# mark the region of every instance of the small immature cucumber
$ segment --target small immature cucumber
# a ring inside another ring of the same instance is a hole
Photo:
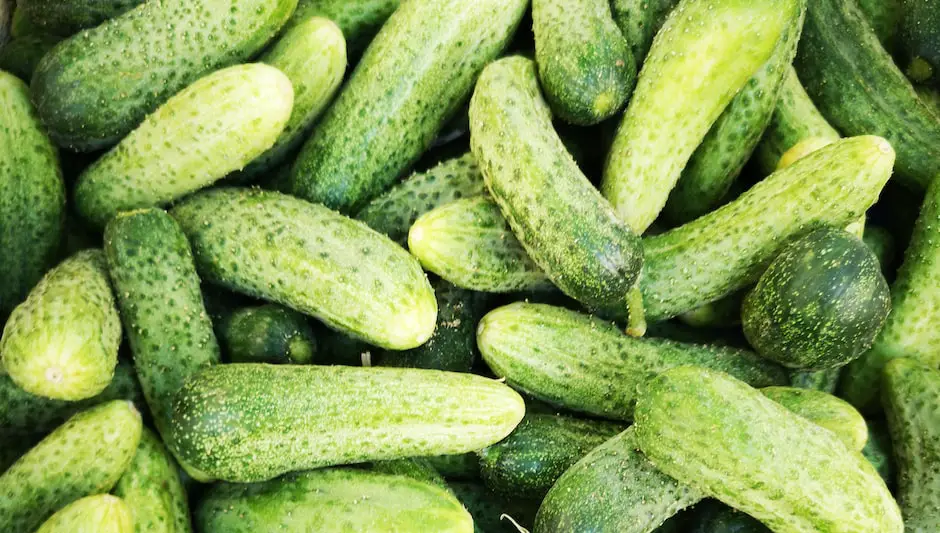
[[[613,17],[627,41],[630,47],[638,69],[646,57],[655,36],[660,30],[668,15],[678,2],[678,0],[611,0],[611,8]]]
[[[30,35],[13,39],[0,47],[0,69],[15,75],[28,84],[38,63],[46,53],[54,47],[62,39],[45,35]]]
[[[517,56],[499,60],[489,65],[480,76],[470,106],[471,148],[480,165],[487,187],[528,254],[562,292],[592,309],[618,316],[627,316],[627,294],[633,288],[642,264],[642,252],[639,238],[617,216],[613,209],[582,173],[553,128],[549,109],[540,92],[535,65],[531,60]]]
[[[276,68],[257,63],[230,67],[204,77],[171,98],[114,148],[81,174],[75,188],[75,202],[80,215],[95,226],[102,227],[118,212],[140,208],[165,205],[185,195],[210,185],[233,170],[239,169],[271,147],[283,130],[291,114],[293,90],[289,79]]]
[[[616,136],[605,168],[601,189],[624,221],[638,233],[644,232],[661,211],[682,170],[711,127],[738,92],[771,56],[782,35],[801,16],[804,0],[682,0],[670,14],[654,41],[639,76],[637,86]]]
[[[936,85],[940,88],[940,0],[900,0],[902,13],[899,31],[901,54],[906,61],[905,71],[909,78],[919,83]]]
[[[239,363],[303,364],[312,363],[317,351],[317,342],[312,328],[303,315],[277,304],[266,304],[260,306],[239,308],[226,315],[216,327],[220,344],[229,361]]]
[[[352,59],[358,58],[391,14],[398,8],[400,0],[299,0],[295,12],[285,25],[285,29],[289,29],[315,16],[327,18],[337,24],[345,37],[348,55]]]
[[[464,102],[481,70],[506,47],[527,6],[526,0],[425,0],[418,2],[405,2],[393,13],[369,48],[350,79],[301,151],[292,169],[292,191],[300,197],[346,213],[356,211],[395,182],[431,144],[439,131]]]
[[[140,4],[145,0],[97,0],[93,1],[71,0],[18,0],[17,7],[35,28],[45,33],[65,37],[71,36],[83,29],[95,27],[108,20],[121,15]]]
[[[437,307],[432,289],[418,262],[406,251],[360,222],[349,219],[325,207],[282,194],[265,191],[229,188],[212,190],[190,197],[171,210],[192,243],[197,267],[204,279],[239,292],[277,302],[320,319],[333,328],[379,346],[399,350],[415,348],[429,339],[435,327]]]
[[[830,394],[814,390],[778,386],[759,389],[765,396],[780,404],[792,412],[835,434],[850,450],[861,451],[868,440],[868,431],[866,423],[861,414],[845,401]]]
[[[538,506],[538,502],[514,499],[504,499],[478,482],[458,481],[448,483],[451,490],[472,516],[474,525],[474,533],[516,533],[520,531],[513,523],[525,528],[531,528]]]
[[[135,525],[132,519],[130,507],[121,498],[107,494],[101,494],[80,499],[64,507],[49,518],[35,533],[134,533]]]
[[[221,68],[242,62],[256,54],[277,32],[296,6],[297,0],[166,0],[158,2],[148,2],[93,29],[80,33],[62,43],[43,58],[34,75],[30,88],[41,117],[51,136],[60,145],[83,151],[97,150],[114,144],[137,127],[146,117],[172,96],[202,77]],[[244,106],[244,113],[253,113],[252,107],[263,107],[264,101]],[[162,153],[163,139],[157,138],[151,150]],[[218,154],[212,149],[205,148],[197,153]],[[200,104],[212,108],[214,102],[210,99]],[[221,153],[228,154],[228,147],[222,147]]]
[[[117,400],[96,406],[73,416],[23,456],[0,477],[0,521],[0,531],[7,533],[32,533],[57,510],[80,498],[109,491],[114,486],[134,457],[141,434],[141,419],[139,413],[130,402]]]
[[[475,375],[415,369],[369,368],[242,364],[212,366],[188,381],[176,398],[171,439],[183,466],[196,480],[218,479],[240,483],[267,480],[287,472],[331,465],[434,454],[463,453],[491,445],[509,434],[523,417],[524,405],[521,397],[505,385]]]
[[[139,533],[190,533],[192,529],[186,493],[181,481],[178,466],[157,435],[145,427],[142,432],[140,443],[135,456],[113,490],[129,507],[134,526],[133,530]]]
[[[26,301],[13,310],[5,326],[0,344],[3,367],[15,383],[29,393],[53,399],[73,401],[90,398],[101,393],[112,379],[121,341],[121,325],[108,277],[107,267],[101,250],[86,250],[75,255],[48,272],[30,293]]]

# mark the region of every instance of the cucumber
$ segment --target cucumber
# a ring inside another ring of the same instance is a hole
[[[31,533],[60,508],[82,497],[109,491],[119,479],[133,458],[140,438],[141,428],[140,414],[130,402],[117,400],[96,406],[73,416],[23,456],[0,477],[0,491],[4,496],[0,501],[0,531],[7,533]]]
[[[889,488],[893,488],[895,484],[895,472],[896,470],[891,440],[891,436],[886,423],[879,421],[866,420],[869,431],[869,438],[865,446],[862,451],[863,455],[876,469]]]
[[[11,40],[0,47],[0,69],[8,72],[18,77],[25,82],[29,82],[35,69],[42,57],[62,39],[45,35],[30,35]]]
[[[249,64],[230,67],[213,73],[199,80],[171,98],[114,148],[82,173],[75,187],[75,201],[78,212],[87,221],[100,228],[119,212],[146,207],[163,206],[183,196],[210,185],[233,170],[240,168],[272,146],[290,117],[293,97],[290,80],[276,68],[261,64]]]
[[[580,125],[594,125],[612,116],[624,106],[636,82],[637,66],[629,45],[613,19],[609,0],[533,0],[532,11],[535,51],[539,80],[547,101],[556,115],[569,123]]]
[[[649,460],[664,473],[698,488],[709,495],[756,518],[778,533],[849,532],[873,531],[900,533],[904,530],[899,509],[892,496],[874,468],[858,452],[847,449],[835,435],[792,413],[745,384],[729,376],[703,368],[687,366],[666,371],[647,383],[636,407],[636,433],[639,447]]]
[[[831,369],[818,371],[794,371],[790,373],[790,386],[804,389],[815,390],[832,394],[835,393],[841,374],[842,368]]]
[[[763,356],[790,368],[816,370],[824,370],[843,366],[856,359],[869,349],[885,322],[891,307],[890,292],[876,257],[862,241],[839,228],[822,227],[785,246],[767,268],[754,289],[745,297],[742,309],[743,329],[751,345]]]
[[[683,314],[678,317],[681,322],[690,326],[698,328],[728,328],[738,326],[741,322],[741,304],[748,290],[742,290],[733,293],[719,300],[704,305]]]
[[[910,359],[900,358],[890,362],[885,368],[882,401],[886,413],[898,469],[898,499],[905,522],[905,531],[916,533],[927,533],[935,530],[940,520],[940,472],[937,467],[940,456],[940,414],[936,409],[940,399],[940,372]]]
[[[355,531],[425,531],[469,533],[473,531],[473,521],[469,514],[446,489],[404,476],[383,474],[360,469],[334,468],[294,474],[264,483],[252,485],[218,484],[211,488],[195,510],[197,529],[203,533],[271,533],[283,531],[315,531],[325,533]]]
[[[517,56],[497,61],[488,66],[481,75],[470,104],[471,148],[481,168],[487,187],[528,254],[562,292],[594,310],[619,316],[627,316],[627,294],[633,287],[642,265],[642,252],[639,238],[619,219],[614,211],[582,173],[553,128],[548,107],[540,94],[535,65],[531,60]]]
[[[266,151],[254,159],[242,170],[232,175],[230,179],[241,183],[252,182],[286,161],[295,151],[309,134],[316,121],[330,102],[339,87],[346,69],[346,47],[341,30],[329,19],[313,17],[287,30],[258,60],[282,71],[290,81],[294,90],[293,107],[289,119],[274,144]]]
[[[228,314],[216,327],[220,344],[229,361],[239,363],[306,364],[313,362],[317,352],[317,340],[311,327],[304,316],[292,310],[276,304],[266,304],[261,306],[239,308]]]
[[[902,55],[906,61],[905,71],[910,78],[919,83],[929,83],[940,87],[940,0],[900,0],[902,13],[899,30],[900,44]]]
[[[33,289],[27,299],[12,312],[3,330],[0,348],[4,370],[17,385],[29,393],[51,399],[73,401],[90,398],[102,392],[112,380],[121,341],[121,326],[103,255],[99,249],[80,252],[49,271]]]
[[[178,466],[157,435],[144,427],[136,454],[127,469],[114,488],[113,493],[124,501],[129,508],[134,526],[132,530],[142,533],[190,533],[192,529],[186,493],[181,481]]]
[[[611,0],[611,7],[613,18],[625,37],[630,47],[638,68],[643,62],[646,57],[655,36],[660,30],[668,15],[678,2],[678,0]]]
[[[525,528],[531,528],[539,504],[528,501],[502,498],[479,483],[467,482],[450,482],[449,487],[459,500],[472,516],[474,525],[474,533],[519,533],[519,529],[513,523]]]
[[[101,494],[80,499],[64,507],[43,523],[36,533],[134,533],[134,524],[131,517],[131,512],[127,505],[121,498],[106,494]]]
[[[604,172],[601,190],[623,220],[638,233],[644,232],[661,211],[682,170],[711,127],[738,92],[771,56],[783,33],[795,24],[803,10],[804,0],[769,1],[721,0],[682,0],[670,14],[656,38],[640,73],[636,89],[613,142]]]
[[[333,465],[434,454],[461,453],[483,448],[504,438],[521,420],[524,408],[521,397],[503,384],[474,375],[414,369],[331,367],[249,364],[230,364],[208,368],[187,382],[176,398],[171,439],[182,465],[196,480],[218,479],[237,482],[263,481],[290,471]]]
[[[514,235],[499,208],[491,199],[483,196],[458,200],[434,209],[419,217],[411,227],[408,236],[408,248],[425,268],[458,287],[477,291],[498,293],[548,289],[552,285],[545,275],[529,257],[522,245]]]
[[[902,0],[857,0],[858,6],[881,43],[891,53],[896,45],[896,37],[903,18]]]
[[[748,515],[735,510],[715,501],[709,501],[697,507],[696,524],[688,533],[772,533],[767,527]]]
[[[346,213],[354,212],[386,189],[425,152],[440,130],[468,96],[480,71],[506,47],[526,8],[526,0],[427,0],[419,2],[405,2],[394,12],[370,46],[346,85],[301,151],[292,169],[292,191],[300,197]]]
[[[479,461],[478,454],[472,453],[429,456],[424,458],[427,462],[447,480],[470,481],[480,480]]]
[[[480,468],[482,479],[488,488],[509,499],[540,500],[563,473],[589,451],[625,429],[622,425],[608,422],[585,420],[564,416],[536,414],[526,416],[517,428],[505,439],[480,451]]]
[[[940,180],[935,180],[926,195],[901,267],[891,288],[892,311],[871,349],[847,367],[840,386],[841,396],[864,412],[873,408],[877,401],[882,369],[889,360],[899,357],[910,357],[932,367],[940,367],[940,330],[933,326],[940,318],[940,294],[937,274],[940,270],[940,239],[935,235],[940,224]]]
[[[10,0],[5,2],[0,2],[0,34],[0,42],[4,41],[7,37],[12,38],[16,38],[32,34],[42,33],[29,19],[26,15],[23,9],[19,8]]]
[[[435,327],[437,308],[433,292],[417,261],[405,251],[361,222],[353,221],[323,206],[309,203],[280,193],[231,188],[213,190],[193,196],[177,205],[172,213],[192,243],[197,267],[203,279],[243,293],[273,301],[318,318],[331,327],[381,347],[400,350],[415,348],[429,339]],[[310,284],[312,278],[327,282]]]
[[[54,261],[60,243],[65,210],[65,189],[56,151],[41,127],[35,111],[29,99],[28,89],[24,83],[10,74],[0,71],[0,108],[4,109],[4,127],[0,129],[0,247],[6,252],[0,255],[0,274],[4,282],[0,285],[0,323],[4,320],[9,312],[22,301]]]
[[[809,3],[804,28],[795,62],[796,69],[809,95],[829,122],[846,135],[874,134],[885,137],[897,153],[897,177],[908,189],[923,190],[940,170],[940,122],[917,96],[913,88],[883,48],[854,0],[821,0]]]
[[[426,171],[416,173],[386,192],[369,202],[355,217],[379,232],[387,235],[396,242],[403,245],[407,243],[409,229],[421,215],[458,199],[475,197],[484,194],[485,188],[482,175],[471,152],[446,161]]]
[[[840,140],[802,159],[757,184],[732,202],[703,217],[662,234],[644,239],[645,257],[644,273],[640,281],[647,320],[654,321],[667,319],[723,297],[754,282],[779,249],[781,243],[813,226],[825,224],[841,227],[858,218],[874,203],[890,175],[894,160],[894,153],[887,141],[879,137],[863,136]]]
[[[295,12],[285,26],[285,31],[315,16],[327,18],[335,22],[344,34],[347,45],[347,51],[350,58],[358,58],[388,18],[398,7],[400,0],[299,0]]]
[[[618,420],[631,420],[639,387],[657,374],[675,366],[695,364],[730,373],[756,386],[767,386],[785,383],[786,378],[780,367],[759,358],[753,353],[733,348],[701,346],[660,339],[644,339],[627,336],[614,325],[591,316],[556,307],[520,302],[496,309],[485,316],[478,326],[478,346],[485,361],[496,375],[514,387],[536,398],[571,410]]]
[[[37,68],[30,86],[33,100],[52,139],[62,146],[81,151],[93,151],[111,146],[136,128],[148,114],[153,112],[172,96],[204,76],[223,67],[240,63],[255,55],[277,32],[296,6],[296,0],[165,0],[160,2],[148,2],[93,29],[81,33],[65,41],[44,57]],[[259,102],[245,107],[245,113],[251,113],[250,107],[264,105]],[[202,103],[211,107],[212,101]]]
[[[763,394],[786,408],[790,411],[812,422],[818,426],[829,430],[839,438],[848,449],[861,452],[868,440],[868,429],[866,423],[861,414],[845,401],[825,392],[789,387],[781,387],[765,387],[760,390]]]
[[[73,35],[83,29],[95,27],[108,20],[119,16],[141,4],[145,0],[97,0],[93,1],[69,0],[17,0],[17,6],[33,26],[45,33],[66,37]]]

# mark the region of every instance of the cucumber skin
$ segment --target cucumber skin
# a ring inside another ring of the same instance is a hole
[[[325,17],[336,23],[344,34],[347,45],[347,53],[351,60],[357,58],[366,48],[388,18],[399,6],[400,0],[299,0],[295,12],[285,26],[285,31],[315,16]]]
[[[896,46],[897,34],[901,25],[903,16],[902,4],[904,0],[857,0],[858,6],[886,50],[893,52]]]
[[[779,366],[761,359],[751,352],[731,348],[702,346],[659,339],[634,338],[626,335],[614,325],[591,316],[552,306],[519,302],[491,311],[479,323],[477,336],[478,346],[484,359],[494,373],[514,387],[538,399],[572,410],[618,420],[631,420],[639,387],[657,374],[675,366],[695,364],[734,374],[757,386],[766,386],[786,383],[786,376]]]
[[[421,346],[432,334],[436,323],[437,305],[427,278],[414,258],[389,240],[360,222],[349,219],[320,205],[312,204],[283,194],[256,190],[228,188],[211,190],[191,197],[177,205],[171,212],[191,241],[197,267],[204,280],[253,296],[276,302],[320,319],[330,327],[385,348],[403,350]],[[328,283],[310,285],[310,278],[332,280]]]
[[[134,533],[134,526],[129,507],[121,498],[107,494],[101,494],[83,498],[64,507],[46,521],[42,525],[35,533]]]
[[[176,397],[171,440],[182,465],[194,478],[244,482],[264,481],[287,472],[324,466],[434,454],[462,453],[483,448],[504,438],[522,420],[524,405],[520,396],[504,385],[475,375],[415,369],[367,368],[245,364],[212,366],[188,381]]]
[[[317,350],[317,342],[312,329],[303,315],[276,304],[266,304],[261,306],[236,309],[226,317],[216,327],[219,341],[223,351],[231,363],[309,364],[315,358]]]
[[[202,78],[171,98],[145,120],[113,149],[99,159],[80,175],[74,193],[77,210],[82,217],[100,229],[119,212],[148,207],[163,206],[183,196],[210,185],[235,169],[239,169],[272,146],[290,117],[293,100],[293,90],[289,79],[276,68],[261,64],[246,64],[226,68]]]
[[[940,3],[936,0],[900,0],[902,13],[899,31],[900,42],[904,57],[908,62],[906,66],[906,74],[919,83],[929,84],[940,87]],[[922,62],[929,67],[930,77],[919,76],[912,62]]]
[[[0,258],[0,274],[4,280],[0,287],[0,321],[4,320],[9,312],[24,299],[54,261],[60,243],[65,212],[65,188],[56,150],[40,126],[38,116],[30,102],[27,85],[10,74],[0,71],[0,104],[5,111],[4,126],[0,131],[0,226],[0,248],[7,251]]]
[[[18,0],[17,7],[36,29],[48,34],[65,37],[71,36],[83,29],[95,27],[108,20],[121,15],[140,4],[145,0],[98,0],[89,2],[77,0],[73,1],[45,0]]]
[[[854,533],[874,531],[901,533],[904,529],[897,504],[873,466],[858,453],[845,447],[835,435],[796,415],[745,384],[728,376],[702,368],[687,366],[664,372],[648,383],[637,405],[635,425],[639,447],[654,465],[668,475],[692,485],[759,520],[778,533],[808,533],[820,531]],[[765,443],[755,448],[754,442]]]
[[[917,96],[912,86],[881,45],[856,3],[850,0],[821,0],[810,2],[795,64],[799,76],[812,100],[832,125],[847,135],[873,134],[885,137],[897,153],[897,179],[908,188],[923,191],[940,170],[940,122]]]
[[[781,243],[812,226],[826,224],[841,227],[858,218],[874,203],[890,175],[894,160],[894,153],[887,141],[879,137],[864,136],[840,140],[802,159],[757,184],[732,202],[696,220],[662,234],[644,239],[645,257],[644,273],[640,280],[647,321],[667,319],[723,297],[754,282],[778,250]]]
[[[349,80],[299,154],[291,173],[292,191],[295,195],[345,213],[354,212],[386,189],[426,151],[440,130],[468,96],[480,71],[506,47],[527,6],[526,0],[427,0],[420,2],[406,2],[392,14],[372,43]]]
[[[655,35],[661,28],[668,14],[677,4],[679,0],[611,0],[611,8],[613,17],[630,46],[638,69],[643,62],[647,55]]]
[[[502,515],[507,515],[524,528],[531,528],[538,506],[537,502],[532,502],[521,500],[506,500],[479,483],[465,481],[449,482],[450,489],[472,516],[474,525],[474,533],[518,533],[519,531],[508,519],[504,519]]]
[[[787,0],[782,2],[731,0],[682,0],[672,11],[654,40],[639,76],[636,89],[615,137],[604,171],[601,189],[620,217],[637,233],[643,233],[659,214],[686,164],[713,124],[747,81],[770,58],[780,36],[801,12],[803,0]],[[727,27],[737,27],[740,31],[728,32]]]
[[[43,56],[59,42],[60,38],[43,35],[30,35],[22,37],[15,38],[0,46],[0,70],[4,70],[18,77],[25,82],[29,82],[36,67]]]
[[[843,400],[825,392],[782,386],[760,388],[761,393],[783,406],[789,411],[802,417],[825,429],[829,430],[839,438],[848,449],[861,452],[868,440],[868,429],[864,418],[849,404]]]
[[[473,523],[469,514],[446,489],[404,476],[383,474],[358,469],[338,468],[291,474],[282,478],[254,485],[218,484],[212,487],[195,510],[197,529],[204,533],[272,533],[285,530],[329,532],[362,531],[436,531],[452,533],[469,533],[473,531]]]
[[[935,530],[940,520],[940,474],[936,468],[940,458],[940,413],[936,410],[940,400],[940,372],[910,359],[900,358],[890,362],[884,369],[882,403],[885,409],[898,468],[898,498],[905,521],[906,532],[915,533],[927,533]]]
[[[31,533],[56,511],[68,503],[85,496],[109,491],[118,480],[134,456],[140,438],[141,428],[140,415],[130,402],[115,400],[89,409],[75,415],[35,446],[0,476],[0,492],[5,496],[0,501],[0,529],[6,533]]]
[[[296,6],[296,0],[168,0],[160,2],[148,2],[91,30],[84,31],[63,42],[43,58],[35,72],[30,87],[33,100],[52,139],[60,145],[79,151],[94,151],[114,144],[137,127],[144,119],[172,96],[202,77],[221,68],[246,61],[264,46],[286,21]],[[139,42],[119,46],[112,45],[129,39]],[[128,76],[129,71],[147,75]]]
[[[487,187],[513,231],[532,259],[564,293],[592,309],[620,316],[626,316],[626,296],[633,287],[642,265],[642,252],[639,238],[618,218],[615,212],[582,173],[553,128],[549,108],[540,93],[534,61],[517,56],[499,60],[487,66],[480,77],[470,103],[471,148],[482,170]]]

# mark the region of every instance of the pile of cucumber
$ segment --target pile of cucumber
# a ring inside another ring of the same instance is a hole
[[[940,533],[940,0],[0,0],[0,533],[307,533],[312,532],[601,533]]]

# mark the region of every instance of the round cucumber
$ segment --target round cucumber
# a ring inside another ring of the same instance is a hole
[[[267,304],[262,306],[241,308],[228,313],[216,326],[220,343],[223,351],[231,362],[242,363],[307,364],[312,362],[317,352],[317,340],[311,327],[304,316],[294,311],[276,304]]]

